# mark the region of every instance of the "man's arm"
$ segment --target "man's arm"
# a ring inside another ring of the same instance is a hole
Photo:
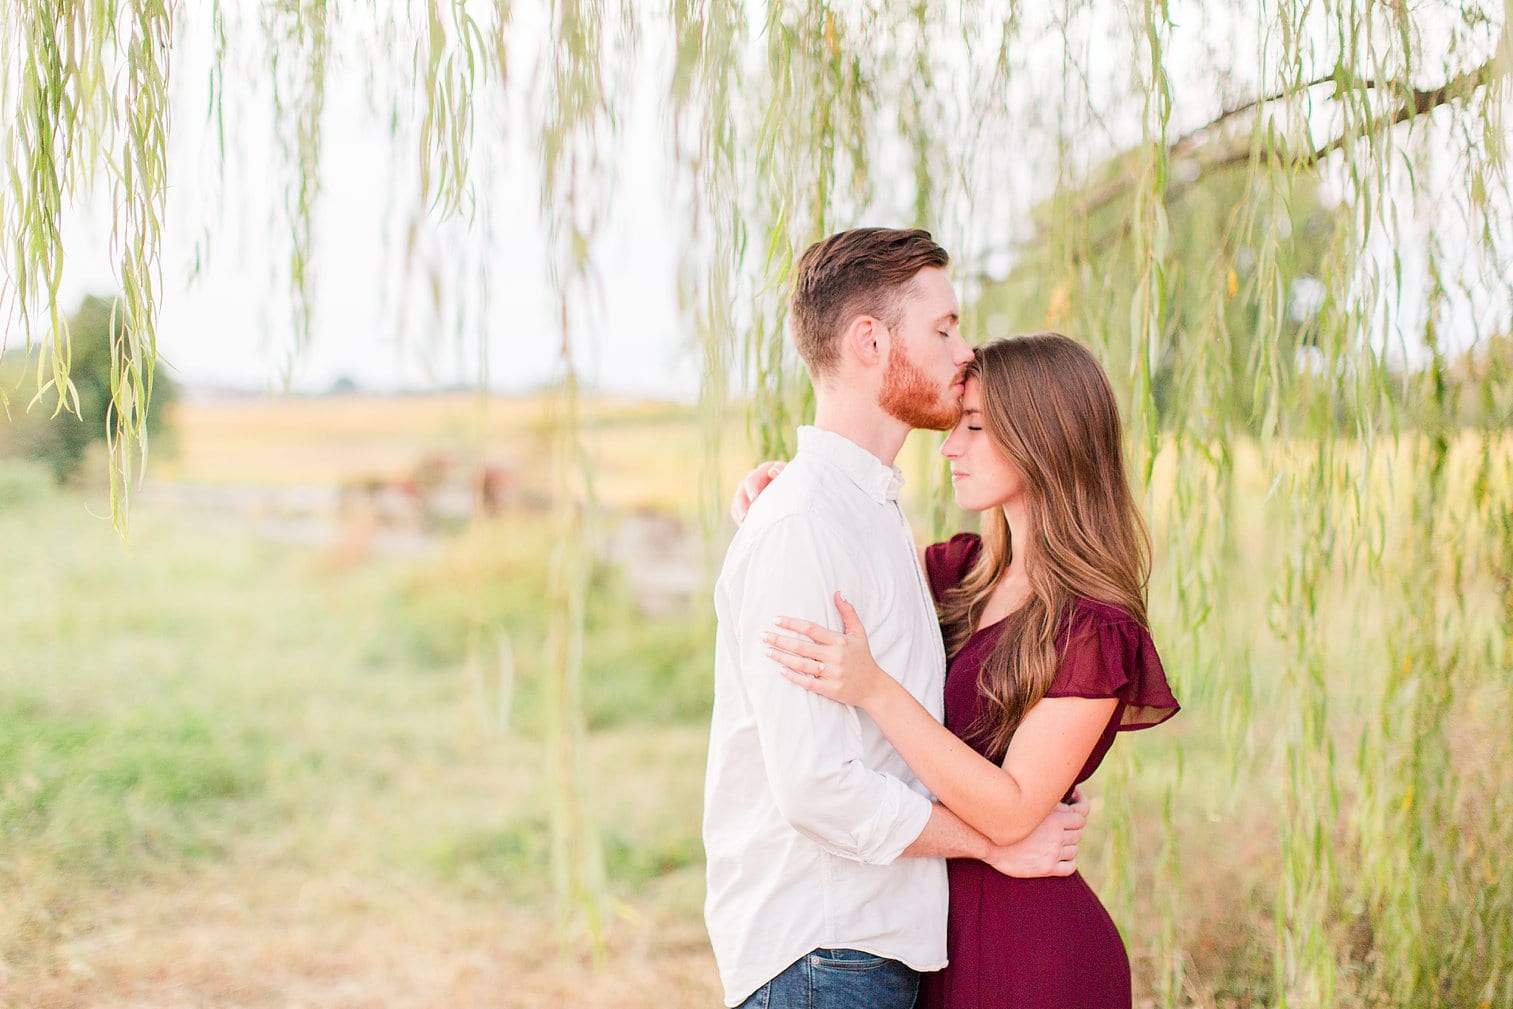
[[[849,553],[841,531],[829,529],[807,512],[786,516],[759,532],[737,578],[738,591],[726,616],[734,620],[741,682],[754,717],[768,783],[781,815],[797,830],[831,853],[860,862],[887,864],[919,836],[931,818],[932,802],[897,778],[869,767],[860,711],[816,697],[786,681],[768,654],[761,635],[780,614],[801,613],[814,622],[840,626],[831,595],[837,585],[867,596],[874,591],[865,562]]]
[[[987,838],[950,812],[947,808],[937,803],[933,805],[930,817],[923,831],[902,853],[905,857],[967,858],[984,861],[991,855],[992,846]]]
[[[1069,875],[1076,870],[1076,859],[1089,804],[1079,792],[1073,805],[1059,804],[1031,834],[1013,845],[997,846],[942,805],[935,803],[924,831],[902,852],[905,857],[971,858],[985,862],[1003,874],[1023,878]]]

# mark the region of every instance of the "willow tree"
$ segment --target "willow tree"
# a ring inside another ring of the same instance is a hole
[[[762,454],[785,454],[810,392],[782,336],[782,294],[797,252],[825,232],[865,221],[927,225],[953,252],[972,334],[1059,327],[1094,346],[1116,380],[1160,549],[1152,606],[1191,717],[1223,728],[1234,804],[1277,803],[1279,879],[1267,899],[1275,940],[1261,1000],[1281,1006],[1513,1004],[1513,880],[1498,862],[1513,843],[1509,668],[1513,666],[1513,499],[1505,347],[1513,310],[1513,208],[1506,159],[1513,12],[1505,0],[1416,6],[1347,0],[1219,5],[1074,1],[1046,13],[982,3],[675,0],[663,6],[510,0],[208,0],[209,72],[194,78],[225,157],[243,83],[272,76],[272,113],[287,180],[274,218],[287,233],[291,352],[310,338],[312,226],[320,195],[324,86],[334,47],[348,47],[370,65],[373,112],[388,123],[408,208],[395,255],[428,277],[451,332],[487,333],[497,227],[491,183],[529,133],[560,316],[558,552],[552,572],[556,874],[563,903],[597,931],[600,869],[591,820],[580,806],[582,533],[594,510],[579,436],[578,366],[594,315],[596,237],[614,200],[619,124],[647,87],[661,104],[684,253],[676,265],[691,342],[703,359],[707,455],[731,401],[741,404]],[[109,193],[123,314],[132,321],[114,347],[111,474],[118,522],[146,457],[162,281],[171,75],[193,22],[189,5],[156,0],[17,0],[0,11],[7,180],[0,202],[5,338],[38,348],[39,409],[76,410],[63,312],[64,214],[89,191]],[[1141,881],[1159,888],[1158,927],[1138,950],[1146,982],[1167,1006],[1193,987],[1185,873],[1202,842],[1179,831],[1183,766],[1160,783],[1162,824],[1135,825],[1124,795],[1152,784],[1115,760],[1106,817],[1115,901],[1127,915]],[[1347,685],[1330,676],[1343,640],[1371,653],[1375,672]],[[413,254],[419,226],[455,236],[429,263]],[[1137,828],[1157,881],[1137,876],[1128,857]],[[927,496],[937,530],[946,517],[937,470]]]

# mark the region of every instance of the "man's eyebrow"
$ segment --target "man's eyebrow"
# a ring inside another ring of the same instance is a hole
[[[942,316],[936,321],[935,325],[940,325],[948,322],[954,325],[960,321],[957,313],[953,312]]]

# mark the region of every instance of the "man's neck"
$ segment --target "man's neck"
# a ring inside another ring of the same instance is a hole
[[[871,453],[887,466],[893,466],[897,455],[910,431],[907,425],[882,411],[875,403],[853,403],[825,396],[818,396],[814,423],[816,427],[841,435]]]

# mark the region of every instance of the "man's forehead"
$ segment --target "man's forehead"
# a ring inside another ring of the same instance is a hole
[[[955,323],[959,316],[959,306],[953,286],[944,270],[932,267],[921,271],[911,281],[911,293],[920,311],[936,321],[948,321]]]

